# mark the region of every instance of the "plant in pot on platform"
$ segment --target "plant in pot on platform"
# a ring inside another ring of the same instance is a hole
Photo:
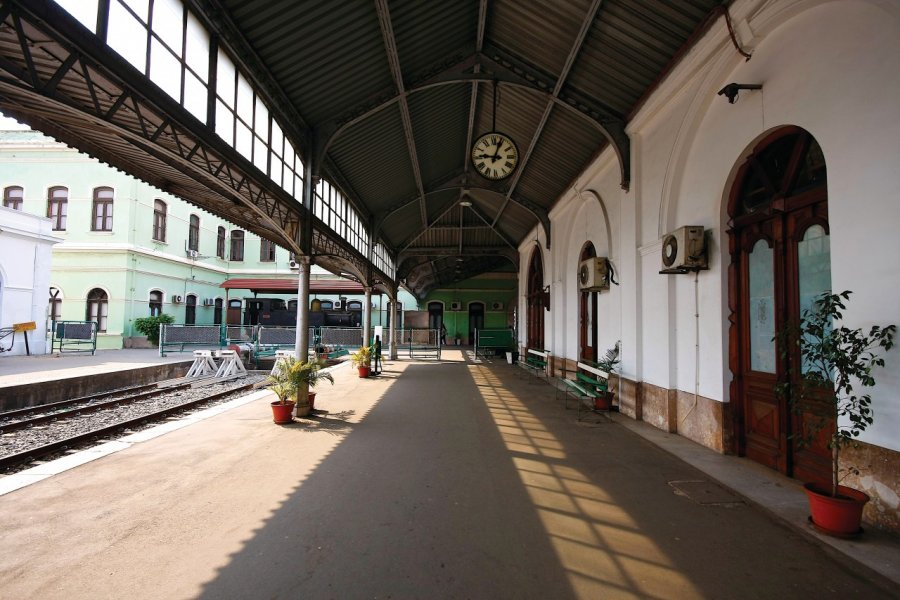
[[[278,397],[277,401],[271,403],[273,414],[273,419],[276,424],[283,424],[292,422],[293,419],[292,414],[296,403],[292,400],[296,395],[297,388],[290,375],[290,370],[286,365],[287,361],[283,361],[276,367],[268,378],[269,388]]]
[[[351,354],[351,360],[358,369],[359,377],[364,379],[370,375],[370,369],[372,354],[372,348],[369,346],[362,346],[355,352]]]
[[[820,531],[839,536],[851,536],[859,533],[863,507],[870,498],[865,493],[839,484],[842,479],[841,472],[858,474],[856,467],[840,468],[840,452],[843,447],[856,444],[855,439],[873,423],[874,415],[870,395],[856,392],[853,386],[870,387],[876,385],[871,371],[886,364],[880,353],[892,349],[896,325],[872,326],[867,334],[862,328],[835,327],[835,322],[842,319],[851,291],[845,291],[838,294],[824,293],[816,297],[811,306],[804,311],[798,324],[789,325],[776,336],[782,356],[794,367],[789,370],[784,381],[777,386],[777,391],[786,396],[799,422],[793,435],[801,446],[808,446],[827,435],[827,446],[831,453],[831,485],[808,483],[804,486],[809,500],[812,522]]]
[[[321,370],[325,363],[315,358],[313,358],[307,362],[294,360],[289,369],[290,377],[298,393],[305,385],[308,391],[308,400],[311,411],[314,407],[316,393],[314,390],[317,384],[324,380],[328,381],[333,385],[334,381],[333,376],[328,372]]]
[[[613,348],[608,349],[603,358],[596,363],[597,368],[611,375],[617,371],[620,360],[620,341],[617,341]],[[608,389],[609,381],[605,380],[605,387],[598,386],[600,394],[595,398],[595,410],[609,410],[612,405],[613,393]]]

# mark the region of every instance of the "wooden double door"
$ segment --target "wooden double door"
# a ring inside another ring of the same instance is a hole
[[[800,378],[803,360],[796,351],[783,352],[773,338],[787,325],[798,320],[819,294],[831,289],[827,191],[824,180],[824,161],[814,139],[802,130],[793,129],[766,144],[749,158],[733,193],[730,208],[732,212],[730,294],[732,325],[730,342],[738,452],[752,459],[788,475],[807,481],[829,481],[830,465],[826,439],[819,439],[809,446],[800,443],[805,421],[822,412],[821,406],[808,405],[798,411],[792,407],[787,397],[777,392],[777,385],[789,378]]]

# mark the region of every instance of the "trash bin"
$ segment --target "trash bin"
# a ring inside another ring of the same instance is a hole
[[[512,365],[513,363],[513,353],[511,352],[506,352],[506,357],[508,364]]]

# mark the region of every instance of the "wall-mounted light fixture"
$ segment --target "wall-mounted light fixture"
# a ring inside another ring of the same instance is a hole
[[[732,82],[726,85],[718,93],[718,95],[724,95],[730,104],[734,104],[737,100],[738,94],[740,90],[757,90],[762,89],[762,84],[741,84]]]

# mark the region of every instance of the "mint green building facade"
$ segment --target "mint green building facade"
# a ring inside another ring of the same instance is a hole
[[[228,301],[252,299],[253,293],[247,290],[225,290],[219,286],[228,278],[280,278],[297,280],[289,252],[204,211],[190,203],[114,169],[35,131],[0,131],[0,184],[5,206],[52,219],[53,235],[64,240],[52,248],[48,320],[99,320],[98,348],[118,348],[141,344],[145,339],[133,329],[134,320],[160,311],[173,316],[176,323],[212,324],[226,321]],[[375,326],[386,321],[387,299],[373,295],[372,321]],[[403,291],[400,299],[404,310],[417,310],[415,297]],[[336,276],[314,266],[312,277],[332,279]],[[338,300],[337,296],[317,294],[319,300]],[[296,294],[266,297],[296,298]]]

